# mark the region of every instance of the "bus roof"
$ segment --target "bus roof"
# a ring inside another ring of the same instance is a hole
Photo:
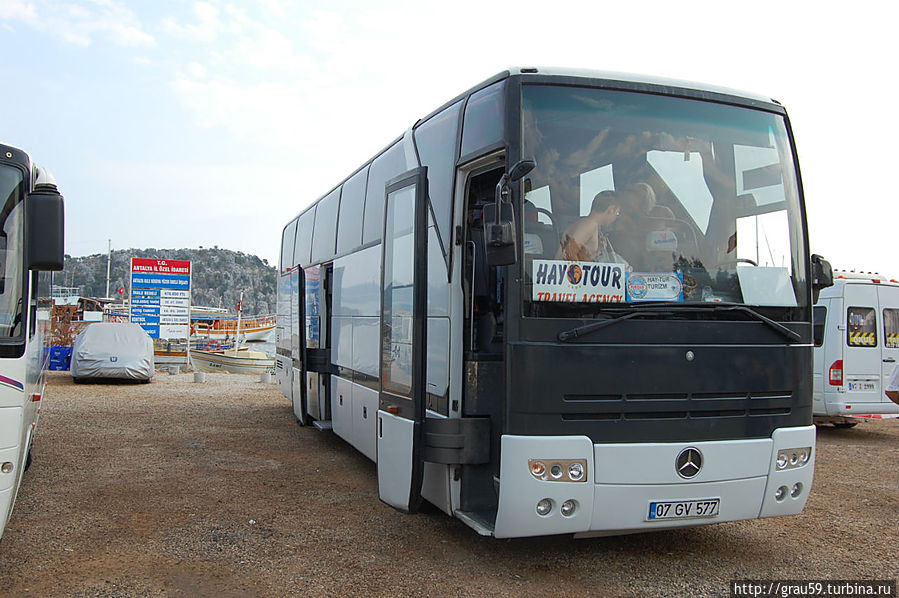
[[[559,77],[569,77],[593,80],[618,81],[631,84],[648,85],[677,89],[693,90],[748,99],[769,104],[780,105],[777,101],[769,97],[756,93],[691,81],[631,73],[610,71],[556,67],[512,67],[506,71],[511,75],[539,75]]]

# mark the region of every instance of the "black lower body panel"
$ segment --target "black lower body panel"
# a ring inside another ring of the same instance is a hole
[[[511,343],[508,348],[508,398],[504,433],[526,435],[586,435],[596,442],[675,442],[769,437],[775,428],[811,425],[812,348],[805,346],[665,346]]]

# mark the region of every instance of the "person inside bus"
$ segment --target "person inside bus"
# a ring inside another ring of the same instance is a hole
[[[599,262],[628,264],[626,260],[615,251],[605,231],[615,222],[621,211],[621,201],[616,191],[606,190],[597,194],[593,201],[590,213],[571,224],[564,232],[555,258],[573,261],[594,261]]]
[[[622,200],[622,208],[620,217],[616,221],[614,229],[609,234],[617,247],[630,257],[634,266],[642,271],[648,267],[647,244],[650,233],[655,230],[660,230],[661,219],[674,214],[667,208],[657,206],[655,193],[652,187],[644,182],[639,182],[627,187],[621,194]]]

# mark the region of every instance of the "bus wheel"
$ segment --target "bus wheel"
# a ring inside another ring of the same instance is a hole
[[[32,463],[32,451],[30,447],[29,449],[26,458],[25,464],[24,467],[24,471],[27,471],[30,467]]]
[[[841,423],[834,423],[833,426],[838,429],[847,429],[855,427],[859,423],[857,422],[845,422]]]

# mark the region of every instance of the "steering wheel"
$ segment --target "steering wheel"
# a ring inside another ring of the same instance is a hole
[[[539,214],[543,214],[547,216],[549,218],[550,224],[554,226],[553,213],[548,210],[544,208],[536,207],[535,208],[536,212]]]
[[[755,267],[758,267],[758,264],[754,261],[749,259],[743,258],[739,258],[734,260],[717,263],[715,266],[716,269],[723,267],[721,266],[737,265],[740,263],[747,263]]]

